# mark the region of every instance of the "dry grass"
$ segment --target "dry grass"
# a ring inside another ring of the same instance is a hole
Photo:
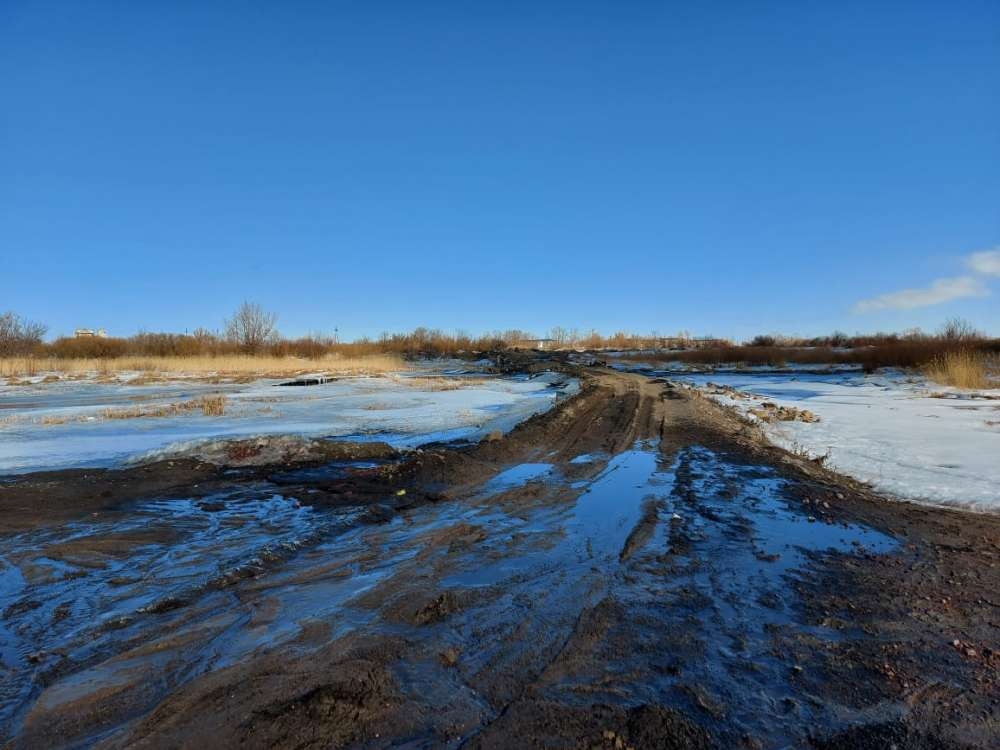
[[[102,377],[124,372],[143,372],[146,382],[152,382],[156,374],[181,374],[199,376],[233,375],[238,376],[266,376],[283,377],[315,372],[324,372],[341,375],[364,375],[403,371],[409,369],[401,357],[390,354],[350,357],[334,354],[312,359],[290,357],[237,355],[217,356],[192,356],[88,358],[24,357],[0,357],[0,376],[11,378],[37,375],[43,373],[96,373]]]
[[[227,400],[225,395],[221,395],[207,396],[201,399],[201,403],[202,411],[205,416],[224,416]]]
[[[421,390],[432,391],[442,391],[457,390],[483,384],[483,379],[456,377],[437,377],[433,376],[419,377],[404,377],[392,378],[396,383]]]
[[[983,389],[1000,387],[1000,383],[990,379],[990,372],[997,364],[995,358],[970,350],[960,350],[942,355],[931,362],[923,369],[928,378],[940,384],[965,389]]]
[[[181,402],[155,405],[137,405],[119,409],[108,408],[103,410],[100,415],[105,419],[161,418],[185,415],[193,411],[201,410],[205,416],[224,416],[227,400],[225,395],[218,394]]]

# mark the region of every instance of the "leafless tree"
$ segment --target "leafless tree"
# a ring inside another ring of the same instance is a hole
[[[47,330],[46,326],[40,323],[32,322],[12,312],[6,312],[0,316],[0,356],[8,356],[28,353],[41,342]]]
[[[983,338],[983,334],[975,328],[971,322],[959,317],[952,317],[945,321],[940,331],[940,336],[946,340],[957,341],[973,341]]]
[[[245,351],[249,353],[255,353],[276,336],[277,314],[266,311],[258,303],[244,302],[231,318],[226,323],[227,338],[236,343]]]
[[[534,335],[529,332],[518,329],[509,329],[502,332],[501,336],[505,344],[509,345],[513,345],[523,341],[534,339]]]

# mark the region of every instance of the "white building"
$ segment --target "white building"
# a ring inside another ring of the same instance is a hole
[[[556,340],[551,338],[540,338],[538,339],[526,339],[520,340],[515,343],[515,348],[524,349],[544,350],[553,348],[556,343]]]
[[[88,338],[92,337],[103,338],[107,338],[107,334],[106,330],[102,328],[98,329],[80,328],[75,330],[75,338]]]

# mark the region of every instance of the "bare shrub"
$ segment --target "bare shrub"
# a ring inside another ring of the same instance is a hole
[[[130,346],[129,340],[120,338],[85,337],[81,338],[67,337],[60,337],[45,347],[44,353],[50,356],[68,359],[91,358],[98,359],[120,357],[128,353]]]
[[[227,336],[230,340],[237,343],[244,352],[255,353],[261,350],[264,345],[276,337],[277,314],[266,311],[258,303],[244,302],[226,324]]]
[[[952,352],[966,350],[977,352],[984,356],[1000,351],[1000,341],[987,340],[972,342],[951,341],[946,339],[925,337],[918,340],[898,340],[846,348],[828,346],[788,347],[741,346],[628,355],[624,358],[639,361],[682,362],[692,365],[711,366],[731,365],[744,366],[752,365],[778,367],[786,365],[856,365],[868,372],[887,367],[908,368],[920,368]]]
[[[13,312],[9,311],[0,315],[0,356],[11,356],[30,353],[40,344],[47,330],[46,326],[40,323],[29,321]]]
[[[982,339],[985,336],[979,331],[967,320],[957,317],[952,317],[945,321],[940,331],[940,337],[950,341],[973,341]]]

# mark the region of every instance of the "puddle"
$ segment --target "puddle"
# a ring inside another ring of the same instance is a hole
[[[849,719],[849,709],[838,717],[828,706],[814,706],[808,688],[783,657],[780,636],[831,642],[843,640],[845,632],[802,624],[794,582],[797,577],[808,578],[811,564],[826,554],[884,554],[894,550],[897,542],[879,531],[859,525],[813,521],[795,501],[786,499],[789,484],[770,469],[733,463],[704,448],[688,448],[679,455],[672,469],[675,480],[658,513],[661,523],[645,551],[634,559],[634,584],[618,590],[622,601],[639,610],[657,607],[657,626],[692,631],[691,624],[697,622],[692,658],[664,665],[665,673],[653,678],[659,697],[687,711],[705,713],[705,704],[723,706],[727,727],[742,728],[779,746],[801,739],[803,731]],[[664,580],[654,560],[670,560],[671,577]],[[693,695],[690,684],[699,686]]]
[[[598,461],[607,459],[607,455],[602,453],[597,453],[593,454],[582,454],[575,457],[568,462],[574,465],[594,463]]]
[[[643,498],[667,477],[660,475],[655,447],[647,445],[616,455],[595,479],[574,483],[571,487],[584,489],[574,504],[559,504],[539,510],[527,518],[514,517],[521,524],[510,531],[527,536],[558,532],[560,540],[552,547],[541,551],[505,556],[496,561],[478,556],[468,560],[468,569],[447,578],[443,585],[487,586],[503,581],[508,577],[555,569],[570,576],[577,567],[588,569],[599,563],[608,565],[617,560],[625,541],[640,516]],[[486,484],[486,489],[503,477],[506,483],[494,486],[492,492],[512,488],[549,475],[551,464],[523,464],[499,475]],[[506,541],[501,519],[491,519],[491,529],[498,542]]]
[[[799,742],[808,731],[851,719],[850,708],[812,705],[808,688],[781,653],[781,636],[837,643],[853,633],[804,625],[794,582],[810,576],[811,565],[830,554],[882,554],[895,550],[895,540],[869,527],[813,521],[788,494],[789,484],[770,469],[734,463],[704,448],[687,448],[669,465],[663,464],[655,445],[641,445],[615,457],[595,479],[580,483],[584,490],[575,502],[520,514],[518,519],[490,519],[491,539],[453,564],[459,569],[442,580],[442,587],[497,587],[506,593],[499,603],[460,615],[450,628],[471,638],[486,628],[500,641],[505,624],[519,635],[511,654],[492,644],[479,644],[471,667],[524,658],[517,648],[572,650],[574,639],[583,627],[584,651],[598,670],[563,673],[549,685],[542,681],[535,687],[541,696],[571,702],[582,693],[594,700],[671,705],[729,730],[746,731],[776,747]],[[620,613],[601,627],[602,637],[592,644],[583,624],[607,611]],[[643,646],[614,647],[622,641]]]
[[[588,477],[569,486],[551,463],[521,463],[492,478],[474,498],[418,506],[381,525],[356,525],[358,510],[315,510],[260,484],[208,499],[161,499],[100,521],[0,540],[0,654],[7,671],[0,673],[0,730],[16,728],[28,710],[70,712],[82,697],[137,690],[154,670],[159,677],[145,710],[183,683],[271,648],[316,649],[349,631],[384,632],[440,652],[442,641],[461,646],[463,675],[523,673],[532,658],[542,660],[533,690],[544,700],[670,705],[731,733],[748,732],[770,746],[796,746],[807,732],[852,720],[850,708],[812,704],[807,681],[791,673],[782,638],[788,634],[834,644],[846,633],[804,624],[794,584],[828,554],[886,553],[895,549],[892,538],[864,526],[812,522],[790,494],[790,484],[768,468],[737,463],[702,447],[691,447],[666,460],[655,443],[641,443],[616,456],[578,456],[572,463],[595,465]],[[439,626],[413,626],[382,616],[384,608],[463,588],[472,594],[471,604],[447,613]],[[307,472],[341,472],[367,462],[342,463],[281,473],[289,481],[300,481]],[[308,626],[320,625],[312,646],[297,641]],[[401,669],[435,669],[413,662]]]
[[[494,477],[485,484],[483,490],[484,494],[493,494],[520,486],[530,482],[549,477],[553,471],[553,465],[549,463],[525,463],[513,467],[502,472]]]
[[[378,461],[337,461],[313,467],[306,467],[279,472],[269,475],[268,480],[276,484],[284,485],[340,479],[350,475],[354,470],[374,469],[391,462],[380,460]]]

